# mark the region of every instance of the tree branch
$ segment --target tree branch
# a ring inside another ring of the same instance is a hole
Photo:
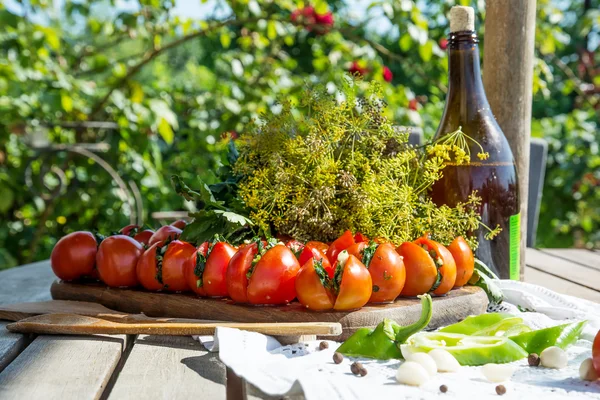
[[[146,53],[142,60],[130,68],[125,75],[114,84],[93,108],[89,116],[91,118],[95,117],[102,109],[114,91],[122,86],[133,76],[149,63],[164,52],[191,40],[205,35],[225,26],[241,26],[249,23],[253,23],[266,18],[247,18],[249,19],[238,20],[228,19],[213,25],[203,30],[194,32],[184,36],[167,44],[166,45]]]

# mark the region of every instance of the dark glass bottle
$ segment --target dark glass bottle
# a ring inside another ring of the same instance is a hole
[[[479,247],[476,251],[476,257],[483,261],[502,279],[520,279],[520,226],[518,176],[512,152],[506,138],[495,120],[486,97],[481,77],[477,34],[473,30],[452,32],[449,37],[449,85],[444,113],[436,134],[436,140],[459,129],[483,147],[484,151],[489,153],[489,158],[482,160],[476,155],[482,151],[477,144],[469,140],[471,163],[463,165],[448,163],[444,169],[442,178],[434,184],[431,194],[434,202],[454,207],[457,203],[466,201],[470,194],[475,190],[481,199],[480,213],[483,224],[492,229],[500,225],[501,231],[495,238],[488,240],[484,239],[488,230],[482,226],[474,233],[479,241]]]

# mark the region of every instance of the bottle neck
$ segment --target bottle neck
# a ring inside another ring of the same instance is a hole
[[[450,34],[448,46],[449,50],[449,84],[446,102],[446,112],[451,108],[454,110],[459,109],[462,116],[466,118],[470,118],[474,112],[480,112],[484,110],[489,110],[489,104],[486,97],[481,77],[480,63],[478,43],[479,41],[475,32],[471,31],[455,32]]]

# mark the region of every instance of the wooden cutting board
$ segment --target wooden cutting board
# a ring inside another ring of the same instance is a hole
[[[419,318],[421,309],[419,300],[402,298],[390,304],[369,305],[355,311],[343,311],[313,312],[294,302],[285,306],[253,306],[234,304],[230,299],[210,299],[200,298],[192,294],[166,293],[157,293],[134,289],[121,289],[109,288],[100,284],[83,284],[55,281],[51,288],[52,298],[59,300],[72,300],[98,303],[110,309],[133,314],[142,313],[148,316],[155,317],[185,318],[239,322],[341,322],[343,333],[335,340],[343,340],[348,337],[357,329],[363,327],[374,327],[385,318],[393,319],[403,326],[412,323]],[[433,298],[433,315],[429,328],[432,329],[457,322],[469,315],[476,315],[485,312],[488,303],[487,296],[480,288],[470,286],[453,290],[445,296]]]

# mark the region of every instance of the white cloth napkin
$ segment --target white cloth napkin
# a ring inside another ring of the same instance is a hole
[[[401,360],[382,361],[346,357],[340,365],[332,363],[332,356],[339,343],[329,341],[329,349],[319,351],[319,341],[282,346],[273,338],[264,335],[227,328],[217,328],[215,337],[199,337],[200,341],[211,351],[219,351],[220,360],[241,377],[267,394],[275,396],[303,394],[307,400],[318,400],[388,398],[422,399],[445,398],[498,398],[495,389],[496,385],[485,380],[479,367],[463,367],[456,373],[439,373],[423,386],[417,388],[399,384],[395,381],[395,374]],[[600,305],[592,302],[554,292],[539,286],[521,282],[502,280],[497,282],[505,293],[505,301],[499,306],[489,307],[488,312],[508,312],[519,316],[535,330],[577,320],[589,320],[581,339],[568,348],[569,363],[567,368],[558,370],[527,366],[527,359],[515,362],[516,371],[511,380],[503,383],[508,392],[501,398],[514,399],[538,398],[551,399],[568,398],[579,399],[600,399],[600,382],[584,382],[579,379],[578,370],[582,361],[591,356],[591,341],[600,328]],[[350,371],[350,364],[358,359],[367,369],[368,373],[365,377],[354,376]],[[440,385],[446,385],[449,391],[442,395],[439,390]]]

